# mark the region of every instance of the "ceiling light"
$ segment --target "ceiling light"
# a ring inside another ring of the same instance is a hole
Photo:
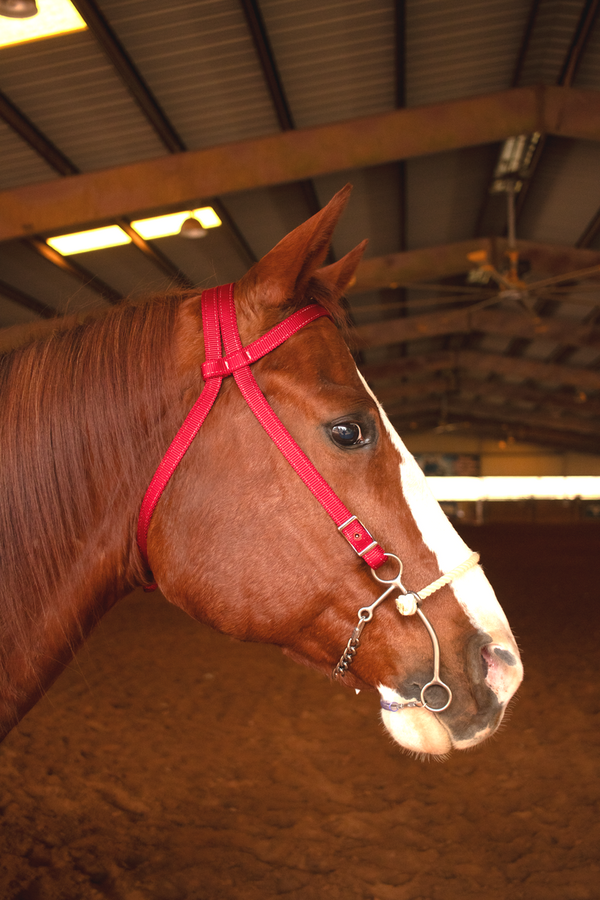
[[[208,229],[220,226],[222,222],[212,207],[206,207],[197,209],[185,211],[134,221],[130,224],[145,240],[179,234],[185,221],[191,218],[198,221],[202,229]]]
[[[505,140],[501,146],[498,160],[494,172],[493,181],[490,189],[492,193],[506,192],[510,191],[518,192],[522,189],[523,180],[530,176],[530,167],[541,137],[541,133],[535,132],[529,135],[525,134],[511,137]]]
[[[577,497],[584,499],[595,499],[600,497],[600,476],[484,476],[480,477],[460,476],[427,476],[427,483],[438,501],[512,500],[533,498],[544,499],[573,499]]]
[[[212,207],[208,206],[203,208],[192,210],[192,216],[199,220],[203,228],[209,229],[220,226],[222,224],[221,220]]]
[[[36,4],[33,0],[0,0],[0,15],[6,17],[0,29],[0,47],[17,44],[86,29],[87,25],[70,0],[37,0],[37,15],[35,10]],[[31,12],[18,14],[9,10],[18,6],[22,9],[28,8]]]
[[[35,0],[0,0],[0,16],[15,18],[28,18],[36,15],[38,11]]]
[[[131,238],[117,224],[87,231],[47,238],[45,242],[62,255],[68,255],[127,244],[131,242]]]
[[[199,220],[194,217],[190,217],[185,219],[181,226],[180,235],[189,239],[198,239],[206,236],[207,230],[203,228]]]

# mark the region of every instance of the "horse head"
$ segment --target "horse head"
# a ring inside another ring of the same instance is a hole
[[[351,282],[365,244],[333,264],[322,268],[334,228],[350,193],[347,187],[316,215],[290,233],[234,286],[235,306],[242,345],[249,345],[296,311],[316,302],[327,309],[331,317],[320,317],[253,364],[253,377],[280,421],[332,489],[389,556],[375,574],[392,583],[402,567],[399,591],[418,592],[449,572],[455,577],[416,605],[424,615],[401,615],[391,594],[378,605],[360,631],[360,645],[349,666],[337,668],[337,678],[349,687],[379,691],[385,727],[400,745],[419,753],[438,754],[476,744],[494,732],[523,676],[519,654],[505,616],[481,568],[473,564],[462,573],[459,568],[472,554],[430,493],[424,477],[358,370],[344,338],[343,292]],[[198,437],[189,448],[156,509],[148,533],[148,556],[156,581],[167,598],[199,620],[238,639],[272,643],[297,660],[331,675],[356,627],[358,611],[372,606],[382,594],[382,586],[364,560],[349,545],[257,420],[232,379],[227,377]],[[202,387],[202,314],[198,297],[183,301],[177,332],[177,366],[188,391]],[[422,689],[431,682],[438,640],[440,681],[451,690],[451,703],[437,702],[434,691],[423,705]]]

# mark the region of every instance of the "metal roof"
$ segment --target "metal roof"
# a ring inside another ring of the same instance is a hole
[[[355,185],[351,203],[334,236],[332,252],[338,258],[367,236],[366,260],[349,300],[365,375],[382,396],[400,430],[450,427],[484,437],[510,435],[559,449],[600,451],[600,280],[600,270],[530,291],[474,282],[467,253],[484,249],[498,272],[506,268],[507,199],[489,192],[506,121],[534,97],[549,123],[516,196],[516,229],[524,282],[532,283],[600,265],[600,0],[274,0],[73,0],[89,27],[86,31],[0,48],[0,217],[11,221],[0,244],[0,326],[21,325],[67,311],[81,312],[182,283],[202,287],[239,278],[246,268],[349,181]],[[45,245],[49,207],[63,232],[179,209],[213,202],[225,224],[198,242],[175,236],[61,258]],[[178,195],[155,191],[152,179],[114,217],[77,203],[81,173],[100,173],[109,191],[126,193],[146,162],[213,149],[209,164],[229,187],[216,192],[177,185]],[[357,165],[351,138],[404,107],[416,114],[398,137],[398,154],[374,150]],[[296,133],[297,141],[278,158],[261,155],[256,140],[284,132]],[[297,175],[288,158],[296,165],[314,128],[322,128],[322,144],[310,144],[309,177]],[[553,121],[551,94],[518,94],[533,85],[561,86],[561,115]],[[342,140],[337,166],[325,157]],[[243,190],[234,177],[236,168],[244,169]],[[63,204],[84,211],[61,216]],[[271,177],[270,159],[284,174]],[[401,148],[404,137],[421,149]],[[440,122],[440,140],[429,125]],[[478,107],[462,101],[481,97]]]

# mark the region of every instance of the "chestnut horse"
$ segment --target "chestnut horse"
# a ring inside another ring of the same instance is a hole
[[[213,408],[162,493],[149,523],[146,563],[135,538],[140,507],[157,466],[206,383],[201,297],[188,291],[123,304],[102,316],[71,327],[61,326],[0,358],[0,438],[2,493],[0,524],[2,595],[0,602],[0,730],[5,735],[51,684],[98,621],[121,597],[154,579],[167,599],[197,619],[238,639],[276,644],[297,660],[330,674],[351,688],[378,690],[386,728],[400,745],[423,754],[439,754],[476,744],[494,732],[523,675],[518,651],[504,615],[485,576],[429,492],[423,476],[360,375],[343,338],[341,295],[354,276],[364,244],[333,265],[320,269],[349,192],[347,187],[316,215],[288,235],[234,286],[235,314],[244,347],[315,303],[326,310],[247,368],[285,428],[341,502],[365,524],[385,553],[370,568],[337,527],[256,419],[233,379],[225,377]],[[412,615],[400,616],[392,595],[407,595]],[[422,693],[433,682],[442,699]]]

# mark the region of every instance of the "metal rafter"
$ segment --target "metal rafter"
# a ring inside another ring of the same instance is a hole
[[[124,83],[138,104],[147,119],[167,149],[172,153],[181,152],[186,149],[181,139],[169,121],[140,73],[94,0],[71,0],[102,48]]]
[[[53,308],[31,296],[0,280],[0,294],[10,300],[34,312],[41,317],[48,319],[57,315],[57,311]]]
[[[115,219],[115,224],[119,225],[131,239],[132,243],[153,263],[166,275],[174,281],[180,286],[186,288],[191,288],[194,286],[192,281],[183,273],[157,248],[142,238],[131,226],[128,220],[120,217]]]
[[[460,350],[439,352],[399,359],[384,363],[362,365],[361,370],[368,382],[377,387],[400,377],[425,375],[434,372],[448,371],[453,372],[472,371],[503,376],[524,378],[537,382],[554,384],[590,393],[600,391],[600,372],[580,367],[544,362],[525,358],[515,359],[502,355],[473,350]]]
[[[526,57],[528,52],[538,13],[541,4],[541,0],[532,0],[528,17],[523,34],[512,77],[510,84],[511,89],[518,87]],[[475,234],[478,235],[482,233],[482,227],[490,199],[490,192],[489,188],[494,180],[494,173],[498,162],[495,160],[489,172],[486,189],[479,208],[475,230]]]
[[[143,77],[94,0],[72,0],[75,6],[114,67],[123,82],[138,104],[144,115],[168,151],[173,154],[185,152],[188,148],[166,115]],[[211,202],[235,243],[247,260],[254,262],[256,257],[229,214],[217,198],[213,198]],[[181,283],[189,283],[189,279],[161,254],[149,245],[150,252],[143,250],[146,256],[153,259],[164,272],[164,262],[168,261],[171,268],[171,276]],[[128,211],[124,210],[121,215],[126,216]]]
[[[576,248],[589,248],[600,232],[600,208],[598,210],[576,243]]]
[[[59,174],[66,177],[80,174],[80,170],[38,129],[26,117],[9,99],[0,93],[0,114],[11,128],[17,132],[35,152],[39,154]],[[41,249],[41,240],[28,240],[30,246],[52,263],[113,302],[121,298],[119,294],[82,266],[68,261],[54,251],[46,252]],[[137,247],[166,274],[184,286],[192,286],[190,281],[159,251],[141,238],[123,218],[115,220],[129,235]],[[16,288],[13,299],[19,302],[17,296],[20,292]],[[31,304],[23,301],[22,305],[32,308]]]
[[[79,169],[4,95],[0,93],[0,115],[13,130],[39,155],[56,171],[63,176],[71,176],[79,173]],[[119,297],[112,289],[82,267],[71,265],[52,250],[51,254],[41,254],[52,263],[113,302]],[[14,287],[2,282],[2,293],[12,300],[46,318],[57,314],[55,310]],[[41,242],[31,239],[25,241],[35,252],[41,253]]]
[[[524,427],[536,432],[541,431],[552,432],[557,436],[561,434],[565,440],[575,439],[579,442],[585,441],[589,446],[596,442],[600,439],[600,425],[592,420],[588,421],[572,416],[554,417],[544,413],[539,413],[524,409],[518,410],[507,406],[483,402],[473,403],[451,398],[429,398],[416,403],[388,404],[385,408],[391,419],[409,422],[421,419],[426,412],[437,414],[437,424],[443,424],[445,419],[474,422],[480,420],[502,427],[508,432],[515,434],[515,426]]]
[[[290,131],[296,128],[277,65],[275,57],[261,11],[257,0],[239,0],[245,17],[259,62],[261,66],[268,90],[282,131]],[[304,180],[297,183],[302,192],[311,216],[320,210],[320,206],[312,180]]]
[[[284,90],[264,21],[257,0],[239,0],[241,6],[245,16],[252,39],[281,129],[285,131],[294,129],[295,125]]]
[[[34,237],[26,241],[27,246],[34,249],[38,254],[84,285],[99,293],[104,299],[111,303],[118,303],[123,299],[121,294],[98,277],[70,259],[61,255],[40,238]]]
[[[9,99],[0,94],[0,115],[45,161],[61,175],[68,176],[80,174],[80,170],[38,129],[26,117]],[[28,240],[29,245],[52,263],[113,302],[121,298],[119,294],[82,266],[74,263],[70,263],[54,251],[49,252],[41,251],[41,241]],[[158,249],[147,242],[133,230],[125,219],[119,217],[114,221],[124,229],[131,238],[136,247],[162,271],[179,284],[186,287],[193,287],[192,282],[166,257]],[[13,298],[18,302],[17,296],[20,292],[16,288]],[[31,304],[23,301],[22,305],[32,308]]]
[[[584,0],[582,8],[572,39],[561,68],[556,84],[563,87],[571,87],[578,67],[580,63],[596,17],[600,6],[600,0]],[[534,178],[537,171],[549,138],[549,134],[542,134],[530,165],[528,175],[517,197],[515,211],[517,221],[523,209]]]
[[[77,174],[79,171],[77,167],[16,107],[4,94],[0,93],[0,116],[22,139],[58,173],[64,176]]]
[[[573,346],[600,348],[600,329],[594,327],[594,323],[580,325],[561,319],[541,318],[505,308],[497,309],[475,309],[463,308],[445,312],[439,312],[401,318],[396,318],[358,326],[353,331],[354,341],[359,348],[387,346],[413,340],[451,334],[470,333],[474,331],[532,340],[539,338]]]
[[[508,423],[499,418],[491,411],[482,411],[482,416],[477,416],[468,405],[452,404],[442,412],[440,401],[429,404],[416,404],[390,416],[392,422],[400,434],[408,435],[419,430],[430,430],[440,426],[443,414],[450,433],[490,438],[496,440],[505,439],[510,435],[521,441],[584,453],[597,453],[598,437],[571,433],[567,431],[557,430],[553,425],[546,427],[540,423],[532,424],[525,420]]]
[[[597,429],[600,416],[600,401],[586,398],[582,399],[571,392],[558,392],[548,389],[525,387],[498,381],[479,380],[462,375],[458,376],[453,372],[449,376],[420,380],[413,380],[377,391],[377,397],[384,406],[391,405],[399,401],[414,399],[424,399],[432,395],[440,395],[451,396],[458,400],[466,393],[475,397],[497,397],[511,404],[515,402],[522,402],[536,406],[536,411],[551,414],[555,411],[562,413],[582,412],[586,414],[580,418],[585,427],[591,424]],[[597,420],[590,423],[588,416],[595,416]]]

